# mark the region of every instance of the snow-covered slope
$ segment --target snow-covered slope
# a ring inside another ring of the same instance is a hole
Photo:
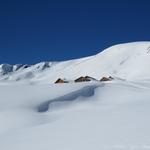
[[[149,68],[150,64],[150,42],[138,42],[134,43],[123,44],[111,47],[96,55],[84,58],[61,62],[45,62],[34,65],[14,65],[4,64],[0,65],[0,146],[0,150],[85,150],[150,150],[150,122],[149,118],[150,114],[150,72]],[[82,75],[82,77],[87,75],[99,79],[103,76],[111,75],[111,76],[115,77],[115,80],[104,82],[94,81],[82,83],[52,84],[58,77],[65,78],[72,80]]]
[[[3,81],[20,81],[24,82],[24,80],[28,80],[30,82],[37,82],[35,83],[41,82],[48,83],[46,82],[53,83],[56,79],[61,78],[65,78],[73,80],[74,79],[80,76],[87,76],[85,75],[91,76],[97,79],[99,79],[103,76],[111,75],[120,78],[127,80],[144,80],[150,79],[150,72],[149,68],[150,64],[150,42],[137,42],[133,43],[122,44],[114,46],[113,46],[107,49],[96,55],[79,59],[72,60],[61,62],[45,62],[34,65],[28,66],[30,65],[17,65],[11,66],[13,65],[4,64],[0,66],[0,80]]]
[[[135,84],[125,81],[119,81],[115,82],[99,83],[72,83],[61,85],[6,85],[0,86],[0,149],[5,150],[50,150],[48,149],[57,150],[100,150],[146,150],[150,149],[150,122],[149,118],[150,112],[150,103],[149,99],[150,95],[150,83],[144,84]]]

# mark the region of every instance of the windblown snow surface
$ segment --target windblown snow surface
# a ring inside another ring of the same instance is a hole
[[[0,67],[0,125],[0,150],[150,150],[150,76],[150,42],[137,42],[135,43],[123,44],[111,47],[96,55],[95,56],[62,62],[50,62],[27,66],[2,64]],[[67,78],[68,80],[72,80],[82,75],[88,75],[99,79],[103,76],[111,75],[116,79],[106,82],[102,82],[94,81],[83,83],[53,84],[53,83],[58,77]]]

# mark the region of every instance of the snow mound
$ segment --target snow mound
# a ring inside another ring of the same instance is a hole
[[[94,96],[94,94],[95,88],[99,87],[96,85],[92,85],[90,86],[86,86],[76,91],[74,91],[70,93],[60,97],[53,99],[47,101],[43,103],[38,106],[38,112],[45,112],[49,110],[47,109],[56,109],[57,107],[61,108],[59,107],[66,105],[64,106],[69,105],[67,104],[73,101],[75,101],[78,99],[76,98],[82,97],[82,101],[84,98],[85,97],[89,97]]]

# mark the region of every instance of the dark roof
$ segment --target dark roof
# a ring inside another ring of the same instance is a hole
[[[99,80],[102,81],[110,81],[114,79],[114,78],[110,76],[108,77],[103,77]]]
[[[54,82],[57,83],[68,83],[68,81],[66,81],[60,78],[59,78]]]
[[[80,82],[89,81],[91,80],[87,77],[84,77],[82,76],[78,78],[74,81],[76,82]]]

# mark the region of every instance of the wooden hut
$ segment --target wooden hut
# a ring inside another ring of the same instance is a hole
[[[85,76],[86,79],[92,81],[98,81],[94,78],[89,76]]]
[[[110,81],[114,79],[114,78],[110,76],[108,77],[103,77],[99,80],[102,82],[103,81]]]
[[[86,82],[91,81],[88,77],[84,77],[82,76],[78,78],[74,81],[77,82]]]
[[[55,84],[60,83],[68,83],[68,82],[60,78],[56,80],[55,83]]]

